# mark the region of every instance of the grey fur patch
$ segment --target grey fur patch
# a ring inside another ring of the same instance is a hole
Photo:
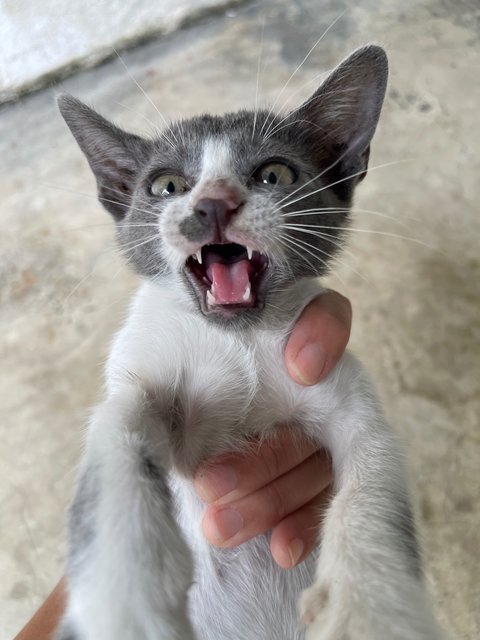
[[[54,640],[82,640],[81,636],[76,633],[73,629],[70,623],[64,621],[55,633]]]
[[[388,523],[389,527],[398,537],[398,543],[402,546],[405,551],[404,557],[409,559],[411,573],[417,578],[422,578],[423,574],[422,568],[422,564],[413,512],[411,506],[407,497],[400,497],[396,496],[393,504],[396,509],[389,514]]]
[[[171,499],[171,492],[165,476],[165,472],[158,467],[154,462],[151,456],[144,450],[140,455],[141,457],[140,462],[143,475],[147,480],[151,482],[156,492],[160,495],[163,500],[170,501]]]
[[[81,563],[89,548],[92,544],[95,537],[95,526],[98,496],[98,470],[92,466],[84,468],[79,481],[76,495],[70,509],[70,520],[69,524],[70,544],[69,570],[74,573]]]
[[[210,228],[210,224],[205,218],[192,214],[182,220],[179,224],[179,230],[188,240],[193,241],[202,242],[208,235]]]

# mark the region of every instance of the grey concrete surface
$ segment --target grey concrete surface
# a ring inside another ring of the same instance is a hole
[[[424,542],[427,580],[438,615],[455,639],[476,640],[480,635],[480,473],[480,221],[478,201],[480,131],[478,125],[480,51],[477,2],[426,0],[404,3],[393,0],[363,0],[357,3],[310,0],[263,3],[181,31],[125,54],[127,66],[166,117],[186,116],[203,111],[221,112],[254,103],[259,49],[264,14],[266,18],[260,80],[261,100],[271,103],[319,35],[344,8],[348,9],[295,75],[279,102],[288,96],[296,103],[315,87],[315,77],[363,42],[378,41],[387,48],[392,69],[387,99],[371,157],[371,171],[359,190],[349,246],[328,282],[351,298],[355,313],[351,347],[366,364],[377,383],[389,419],[406,443],[411,480]],[[112,335],[124,315],[136,278],[127,271],[113,248],[113,225],[94,198],[94,183],[85,162],[56,111],[52,91],[42,91],[0,111],[0,156],[3,160],[0,250],[1,405],[0,440],[0,636],[10,639],[49,592],[62,572],[65,552],[65,509],[71,497],[89,407],[101,397],[101,365]],[[59,89],[72,92],[131,130],[148,132],[159,117],[117,60],[67,80]]]
[[[112,55],[112,47],[122,49],[154,35],[163,35],[173,32],[185,23],[193,22],[201,16],[238,4],[237,0],[139,0],[31,0],[3,0],[0,4],[0,103],[12,100],[25,92],[44,86],[50,79],[67,75],[76,69],[91,67]]]

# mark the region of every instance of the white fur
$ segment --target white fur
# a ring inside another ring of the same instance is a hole
[[[308,640],[435,640],[442,637],[433,619],[420,579],[413,574],[400,537],[385,525],[395,513],[397,496],[406,498],[405,475],[398,445],[385,423],[369,381],[358,362],[347,353],[324,383],[308,388],[293,383],[284,366],[283,351],[291,323],[241,332],[226,331],[205,321],[188,298],[173,286],[145,283],[136,296],[128,320],[116,337],[107,367],[107,398],[93,415],[83,470],[98,471],[100,492],[90,509],[95,509],[95,537],[82,553],[78,568],[70,577],[71,596],[66,621],[74,631],[74,639],[85,640],[298,640],[305,637],[295,609],[299,594],[313,582],[301,599],[301,615],[309,626]],[[199,529],[204,507],[194,494],[191,479],[196,463],[207,455],[240,447],[243,435],[255,433],[265,437],[280,422],[296,424],[299,435],[307,435],[331,450],[336,480],[336,494],[324,522],[322,547],[308,560],[290,572],[280,569],[271,558],[267,536],[260,536],[234,550],[218,550],[208,544]],[[172,467],[168,397],[181,401],[184,444],[172,457],[181,474]],[[285,295],[296,300],[299,309],[320,289],[315,280],[295,286]],[[152,482],[140,472],[141,458],[146,450],[160,477]],[[172,496],[161,489],[161,481],[168,481]]]
[[[203,146],[202,167],[199,182],[203,183],[227,177],[231,178],[233,172],[231,168],[231,143],[228,137],[213,136],[206,139]]]

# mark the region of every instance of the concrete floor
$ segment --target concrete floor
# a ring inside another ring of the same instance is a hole
[[[480,637],[480,508],[480,305],[479,126],[480,83],[479,6],[476,0],[420,0],[404,3],[393,0],[366,0],[349,4],[346,12],[293,78],[286,92],[298,102],[316,87],[314,78],[364,41],[384,43],[390,56],[391,76],[386,105],[372,151],[370,174],[359,189],[357,208],[383,212],[391,218],[358,211],[353,228],[379,231],[383,234],[352,231],[350,245],[329,283],[350,297],[356,312],[351,347],[363,360],[376,380],[390,420],[405,440],[425,550],[428,581],[439,617],[455,638],[473,640]],[[124,314],[135,281],[112,248],[113,226],[94,198],[94,183],[84,160],[54,107],[53,94],[61,88],[79,96],[131,130],[150,130],[158,116],[117,60],[76,76],[52,90],[44,90],[0,111],[2,172],[0,176],[2,198],[0,248],[1,409],[0,440],[0,636],[9,640],[44,598],[62,573],[65,549],[65,508],[70,501],[88,409],[101,395],[101,365],[112,335]],[[254,104],[259,44],[265,14],[266,18],[260,87],[262,100],[271,102],[323,30],[347,5],[340,1],[283,0],[271,4],[261,3],[200,24],[124,54],[127,66],[165,115],[177,117],[205,111],[217,112]],[[378,164],[402,161],[374,171]],[[388,236],[396,233],[414,240]]]

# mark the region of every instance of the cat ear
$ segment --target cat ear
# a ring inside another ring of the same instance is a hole
[[[338,163],[337,172],[347,175],[346,171],[353,173],[367,169],[370,143],[377,125],[386,89],[388,74],[388,64],[385,51],[377,45],[367,45],[355,51],[334,70],[311,98],[291,115],[311,125],[310,134],[316,138],[321,147],[321,154],[328,156],[323,160],[329,164]]]
[[[148,141],[132,134],[127,133],[118,128],[80,101],[69,95],[63,94],[57,100],[60,111],[81,149],[85,155],[97,180],[98,196],[103,205],[117,221],[123,218],[126,214],[130,205],[139,169],[150,153],[150,146]]]

